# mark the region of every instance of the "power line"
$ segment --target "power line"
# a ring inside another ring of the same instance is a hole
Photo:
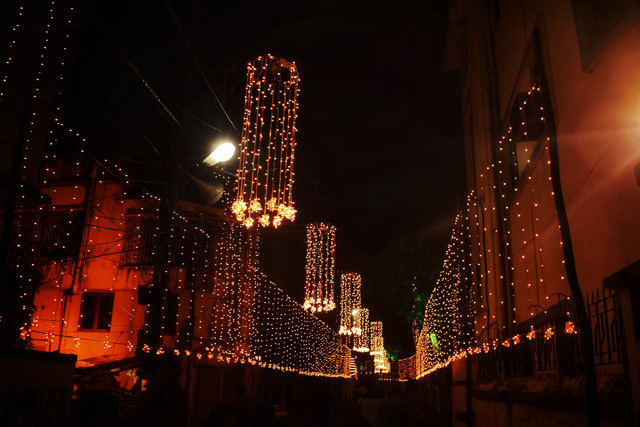
[[[234,123],[231,119],[219,98],[211,85],[207,75],[211,76],[211,74],[207,67],[201,62],[203,62],[181,24],[178,18],[170,4],[169,0],[165,0],[165,4],[171,15],[173,20],[195,63],[197,68],[208,88],[213,95],[219,106],[227,119],[238,135],[241,135]]]

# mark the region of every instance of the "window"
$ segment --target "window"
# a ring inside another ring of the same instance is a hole
[[[114,301],[114,293],[84,293],[82,297],[81,306],[81,311],[78,330],[110,331]]]
[[[140,266],[153,265],[154,241],[155,232],[157,232],[155,218],[150,215],[145,215],[135,214],[128,212],[126,223],[124,246],[121,261],[123,265]]]
[[[505,176],[504,181],[511,186],[504,188],[508,198],[514,195],[513,190],[522,183],[525,176],[530,173],[548,133],[545,116],[551,111],[551,107],[543,103],[543,92],[549,89],[540,81],[545,77],[538,31],[536,30],[525,55],[521,72],[516,81],[515,94],[503,130],[504,137],[499,147],[500,155],[500,160],[505,167]]]
[[[573,0],[573,9],[583,69],[587,71],[591,69],[597,64],[596,59],[613,43],[634,25],[639,20],[640,12],[640,0]]]

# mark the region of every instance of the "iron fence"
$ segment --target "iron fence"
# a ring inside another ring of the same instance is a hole
[[[499,377],[513,377],[530,376],[537,372],[545,372],[552,371],[560,375],[574,376],[583,373],[584,367],[583,357],[579,334],[566,330],[568,321],[575,322],[575,307],[572,299],[565,299],[516,326],[520,342],[515,345],[512,336],[507,347],[501,343],[496,349],[479,355],[478,366],[478,379],[485,379]],[[593,350],[597,365],[621,364],[626,371],[624,333],[619,302],[616,293],[610,290],[596,290],[586,296],[586,309],[593,335]],[[575,324],[576,330],[581,326]]]

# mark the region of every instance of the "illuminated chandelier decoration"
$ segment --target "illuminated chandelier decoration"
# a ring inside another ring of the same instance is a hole
[[[340,327],[339,334],[344,335],[359,335],[363,332],[356,326],[356,319],[361,307],[361,276],[356,273],[347,273],[341,275]]]
[[[306,277],[304,309],[313,312],[327,312],[335,309],[334,294],[335,258],[335,227],[324,223],[316,223],[307,225]]]
[[[386,355],[386,351],[384,348],[383,329],[383,325],[381,321],[375,321],[370,323],[371,337],[371,349],[370,354],[374,356],[374,372],[389,372],[388,361]]]
[[[361,334],[356,336],[354,340],[354,346],[353,350],[359,352],[365,352],[365,353],[370,351],[370,344],[369,321],[369,310],[366,308],[360,308],[360,309],[356,318],[356,328],[361,330]]]
[[[376,356],[382,356],[384,348],[383,331],[383,325],[381,321],[374,321],[370,323],[371,339],[371,349],[370,354]]]
[[[239,165],[236,197],[231,209],[236,219],[249,229],[257,222],[264,227],[271,226],[278,227],[284,219],[294,221],[296,212],[292,198],[293,173],[297,108],[297,100],[299,79],[297,69],[294,63],[273,56],[259,57],[248,64],[241,152]]]

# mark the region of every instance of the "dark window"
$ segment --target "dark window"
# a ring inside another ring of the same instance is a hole
[[[171,255],[169,261],[172,266],[180,267],[195,270],[204,270],[206,262],[206,254],[207,236],[199,229],[189,228],[185,230],[183,223],[177,223],[173,225],[172,234],[172,238],[167,242],[170,244],[169,251]]]
[[[583,69],[588,70],[598,62],[594,61],[614,42],[635,24],[640,16],[640,0],[573,0],[573,7],[577,33]]]
[[[112,315],[114,300],[114,294],[110,293],[98,294],[100,293],[86,293],[82,295],[81,308],[81,312],[79,324],[79,329],[86,330],[110,330]]]
[[[34,255],[61,262],[67,259],[77,256],[82,234],[84,211],[60,210],[58,211],[41,211],[23,212],[16,222],[16,227],[19,231],[22,246],[32,251]]]
[[[636,343],[640,341],[640,287],[638,287],[636,282],[635,287],[633,283],[629,288],[628,287],[632,311],[632,315],[634,331],[634,339]]]
[[[134,214],[129,214],[126,220],[126,224],[124,246],[122,254],[122,264],[134,266],[148,266],[153,264],[154,242],[156,231],[156,223],[154,217]]]
[[[513,191],[523,179],[530,171],[548,134],[546,123],[546,116],[551,113],[551,107],[544,104],[543,99],[549,98],[548,89],[542,82],[544,71],[539,36],[535,36],[525,55],[522,71],[516,82],[516,90],[503,131],[505,136],[499,147],[501,163],[509,166],[504,169],[505,175],[504,182],[511,185],[504,188],[508,198],[514,195]]]

